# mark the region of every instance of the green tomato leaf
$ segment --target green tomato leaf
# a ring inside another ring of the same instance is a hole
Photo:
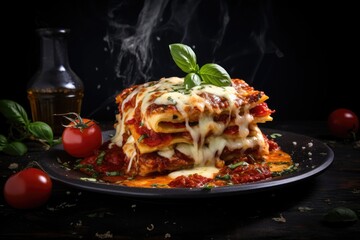
[[[3,148],[3,152],[9,155],[14,156],[23,156],[28,150],[25,144],[21,142],[13,141],[15,142],[11,142],[8,144]]]
[[[19,124],[26,125],[30,122],[28,118],[27,114],[23,107],[17,103],[11,100],[0,100],[0,112],[11,122],[15,124]]]
[[[185,78],[184,83],[185,89],[188,90],[195,86],[197,86],[201,85],[201,79],[199,75],[195,73],[188,73]]]
[[[0,134],[0,150],[1,152],[4,148],[8,143],[8,142],[7,138],[3,135]]]
[[[28,127],[29,130],[32,135],[38,139],[46,140],[48,143],[52,144],[53,140],[53,132],[51,128],[48,124],[45,123],[40,121],[35,121],[37,122],[31,122]]]
[[[212,84],[218,86],[229,86],[231,83],[231,79],[229,75],[226,70],[217,64],[212,63],[208,63],[208,64],[203,65],[200,69],[199,73],[202,79],[205,83]]]
[[[199,70],[199,66],[197,64],[196,56],[194,52],[190,47],[183,44],[178,43],[176,44],[170,44],[169,46],[171,55],[174,61],[179,68],[183,71],[187,73],[193,72],[197,72]]]

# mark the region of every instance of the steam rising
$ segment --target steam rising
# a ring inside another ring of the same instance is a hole
[[[128,86],[139,82],[148,80],[153,61],[151,36],[163,14],[164,9],[168,2],[167,0],[165,1],[144,1],[144,5],[139,14],[136,24],[132,25],[124,21],[123,17],[121,13],[125,13],[127,4],[123,2],[114,8],[109,10],[108,16],[109,18],[109,32],[105,39],[108,43],[110,51],[116,59],[114,67],[117,77],[123,80],[124,86]]]
[[[115,76],[123,88],[136,84],[171,76],[180,75],[170,56],[168,45],[172,43],[181,42],[194,48],[200,65],[210,62],[218,63],[228,71],[231,77],[242,78],[249,83],[253,82],[265,55],[272,54],[276,57],[282,57],[282,53],[269,38],[269,16],[271,16],[271,7],[268,2],[256,1],[250,1],[245,4],[241,1],[227,1],[219,0],[215,1],[197,0],[170,0],[156,1],[150,0],[140,1],[124,0],[109,6],[108,15],[108,29],[104,40],[107,44],[111,54]],[[114,96],[111,96],[103,105],[113,102]]]
[[[218,12],[212,18],[217,22],[215,27],[210,36],[204,36],[200,26],[198,21],[204,18],[199,13],[204,11],[199,7],[202,3],[204,8],[208,2],[199,0],[175,1],[164,1],[144,1],[142,6],[135,6],[128,1],[124,1],[114,6],[110,6],[108,13],[109,26],[107,34],[104,39],[107,43],[114,62],[114,71],[117,78],[121,79],[124,88],[134,84],[148,81],[153,78],[153,70],[154,72],[153,60],[161,54],[154,55],[155,46],[154,41],[161,41],[161,51],[169,51],[167,46],[171,43],[178,42],[195,45],[201,43],[204,37],[208,40],[204,45],[209,45],[209,51],[214,54],[216,50],[221,44],[229,21],[228,8],[225,1],[216,1]],[[129,13],[135,11],[130,9],[136,7],[142,8],[138,13],[136,21],[131,22],[128,18]],[[160,65],[169,64],[167,63],[157,61]],[[162,41],[162,39],[166,37],[169,39]],[[207,61],[213,61],[212,58]],[[160,67],[155,66],[155,69]]]

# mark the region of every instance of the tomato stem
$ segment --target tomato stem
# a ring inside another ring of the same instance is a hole
[[[68,112],[70,113],[58,114],[53,114],[59,116],[63,116],[72,123],[74,124],[72,125],[62,125],[65,127],[71,127],[79,129],[82,131],[82,130],[91,126],[93,126],[88,124],[92,122],[92,120],[85,122],[83,120],[79,114],[74,112]],[[74,115],[75,117],[75,119],[72,118],[67,116],[68,115]]]

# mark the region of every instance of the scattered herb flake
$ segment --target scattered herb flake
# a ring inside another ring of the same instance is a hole
[[[298,210],[301,212],[307,212],[313,210],[313,208],[305,207],[298,207]]]
[[[234,169],[240,166],[248,166],[249,164],[249,163],[242,161],[232,164],[230,164],[227,166],[231,169]]]
[[[12,163],[7,167],[11,170],[13,170],[18,168],[20,166],[16,163]]]
[[[138,139],[139,144],[140,143],[144,140],[142,139],[148,138],[148,135],[146,134],[142,134]]]
[[[103,161],[105,155],[105,151],[101,151],[97,157],[96,162],[97,165],[101,165]]]
[[[108,176],[119,176],[122,174],[120,172],[116,171],[113,171],[109,172],[105,172],[105,175]]]
[[[162,184],[155,183],[151,184],[151,187],[154,188],[162,188],[167,187],[167,184]]]
[[[149,227],[148,225],[146,229],[149,231],[150,231],[154,230],[155,226],[154,228],[154,224],[150,224]]]
[[[170,96],[168,96],[167,100],[173,104],[176,105],[177,102]]]
[[[80,180],[93,182],[97,182],[97,179],[95,178],[93,178],[81,177]]]
[[[274,133],[269,136],[274,139],[278,137],[281,137],[283,135],[279,133]]]
[[[279,217],[276,217],[272,218],[274,221],[284,223],[286,222],[286,220],[281,213],[280,213]]]
[[[102,239],[113,238],[113,234],[109,231],[108,231],[104,233],[98,233],[98,231],[95,235],[96,237]]]
[[[224,174],[226,175],[217,175],[216,178],[222,180],[230,180],[231,178],[232,177],[228,174]]]

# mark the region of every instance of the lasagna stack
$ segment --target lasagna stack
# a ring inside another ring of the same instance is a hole
[[[119,112],[116,116],[116,134],[111,140],[110,148],[115,145],[121,149],[124,161],[122,169],[126,175],[134,175],[146,176],[153,173],[167,173],[179,170],[201,167],[220,168],[228,164],[240,161],[261,161],[263,156],[269,153],[269,146],[266,138],[256,124],[272,120],[270,115],[273,111],[268,108],[265,102],[268,98],[262,91],[255,90],[244,81],[240,79],[232,79],[231,86],[221,87],[205,84],[188,89],[184,89],[184,78],[171,77],[131,87],[125,90],[116,97]]]

